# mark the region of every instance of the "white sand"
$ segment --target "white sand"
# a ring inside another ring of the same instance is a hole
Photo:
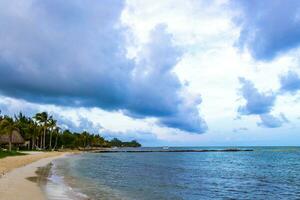
[[[22,167],[14,169],[6,174],[0,178],[0,200],[41,200],[46,199],[45,195],[42,190],[40,186],[36,183],[26,179],[26,178],[31,177],[37,177],[36,171],[39,167],[43,167],[50,163],[52,160],[56,159],[65,155],[65,154],[61,155],[52,157],[44,158],[32,163]],[[0,161],[1,163],[1,158]]]

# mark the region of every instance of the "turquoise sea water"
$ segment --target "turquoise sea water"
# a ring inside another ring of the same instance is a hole
[[[167,153],[163,152],[143,153],[85,153],[81,155],[70,156],[66,159],[57,160],[54,164],[53,172],[47,187],[47,192],[50,199],[132,199],[141,200],[168,199],[172,200],[181,199],[193,200],[208,199],[300,199],[300,147],[246,147],[255,150],[252,152],[216,152],[194,153]],[[230,147],[198,147],[193,149],[222,149]]]

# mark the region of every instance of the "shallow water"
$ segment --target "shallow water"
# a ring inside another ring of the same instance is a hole
[[[54,163],[52,179],[58,179],[50,181],[52,188],[52,194],[55,194],[53,187],[59,185],[59,190],[65,190],[65,197],[71,199],[136,199],[140,200],[165,199],[187,199],[191,200],[206,199],[300,199],[300,147],[251,147],[256,151],[250,152],[216,152],[194,153],[159,153],[155,152],[151,153],[115,153],[111,154],[99,153],[87,153],[59,160]],[[195,149],[221,149],[230,147],[200,147]]]

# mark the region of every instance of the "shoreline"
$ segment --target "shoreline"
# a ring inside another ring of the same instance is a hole
[[[46,195],[39,184],[35,181],[32,181],[31,179],[38,176],[37,171],[38,169],[46,166],[54,160],[58,159],[70,154],[71,153],[65,152],[47,152],[33,155],[29,155],[12,157],[8,157],[0,160],[0,168],[2,176],[0,176],[0,200],[21,200],[25,199],[36,200],[41,200],[46,199]]]
[[[121,149],[117,149],[99,150],[94,151],[91,153],[157,153],[155,152],[160,153],[197,153],[216,152],[244,152],[255,151],[252,149],[208,149],[194,150],[188,149],[178,150],[166,149],[158,150],[160,149],[154,150],[130,150],[119,148]]]

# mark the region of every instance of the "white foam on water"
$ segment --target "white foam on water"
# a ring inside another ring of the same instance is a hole
[[[89,199],[88,196],[75,189],[71,187],[65,182],[64,177],[57,174],[56,171],[55,165],[54,163],[51,169],[51,174],[49,178],[48,176],[48,180],[45,186],[45,190],[47,198],[47,199],[52,200],[85,200]]]

